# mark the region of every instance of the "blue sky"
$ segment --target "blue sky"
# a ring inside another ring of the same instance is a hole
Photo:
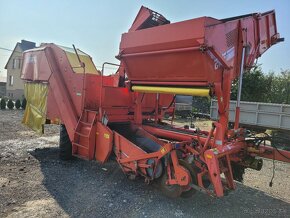
[[[66,46],[70,46],[74,44],[79,48],[92,56],[96,65],[100,66],[103,62],[108,61],[118,63],[114,57],[118,52],[119,45],[121,34],[127,31],[134,19],[141,5],[148,7],[162,14],[172,22],[180,21],[202,16],[210,16],[216,18],[223,18],[255,12],[264,12],[272,9],[276,10],[277,23],[279,31],[282,37],[285,37],[285,42],[275,45],[260,58],[258,63],[262,63],[262,67],[265,72],[273,70],[278,72],[282,69],[290,69],[290,0],[245,0],[241,1],[227,0],[212,1],[208,0],[197,1],[191,0],[186,1],[182,0],[175,1],[171,0],[149,0],[145,1],[119,0],[86,0],[82,1],[76,0],[27,0],[23,1],[19,0],[0,0],[0,47],[13,49],[16,43],[24,39],[36,42],[38,45],[43,42],[51,42]],[[8,51],[0,50],[0,77],[6,74],[4,67],[10,55]]]

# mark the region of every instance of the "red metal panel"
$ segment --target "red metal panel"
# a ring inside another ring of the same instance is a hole
[[[51,48],[48,49],[44,51],[50,65],[52,71],[52,75],[49,80],[49,83],[52,89],[53,89],[53,93],[55,102],[48,102],[48,104],[51,104],[56,103],[56,106],[61,110],[62,110],[61,116],[62,122],[66,124],[66,128],[71,140],[73,139],[74,135],[74,128],[76,127],[77,121],[77,114],[71,99],[69,92],[64,84],[64,80],[61,74],[59,74],[60,71],[57,64],[56,63]]]
[[[134,31],[138,29],[150,16],[151,15],[150,10],[149,10],[145,7],[142,6],[139,11],[129,31]]]
[[[102,106],[104,107],[111,106],[118,107],[122,106],[124,107],[128,107],[131,105],[133,105],[133,97],[128,88],[118,87],[105,87],[103,90],[102,95],[103,93],[102,100]]]
[[[234,70],[239,66],[236,65],[237,60],[236,57],[238,53],[238,50],[239,22],[235,21],[230,21],[232,22],[223,23],[216,25],[206,27],[206,40],[207,46],[212,48],[215,52],[215,56],[213,56],[209,53],[208,53],[212,58],[217,65],[216,66],[216,68],[213,68],[212,68],[210,72],[207,73],[211,74],[215,74],[217,70],[217,68],[220,68],[220,64],[217,64],[219,59],[216,59],[217,57],[221,59],[228,66]],[[221,81],[221,77],[215,81]]]
[[[126,72],[131,80],[156,81],[189,81],[188,78],[192,78],[191,74],[195,73],[196,80],[202,81],[207,80],[207,75],[197,69],[194,73],[193,70],[198,68],[200,62],[203,66],[205,62],[204,56],[200,56],[198,50],[200,45],[204,44],[204,26],[207,18],[204,17],[177,23],[165,25],[123,34],[120,49],[120,57],[125,63]],[[136,54],[133,56],[125,56],[128,54],[144,52],[148,52],[159,51],[156,53],[151,55],[151,53],[145,53],[145,55]]]
[[[123,57],[126,65],[127,74],[131,80],[153,81],[172,82],[192,82],[196,81],[201,82],[201,81],[210,82],[214,81],[207,72],[211,72],[214,65],[214,63],[210,65],[211,60],[205,55],[207,54],[203,54],[198,50],[194,50],[188,51],[179,52],[178,55],[175,53],[171,53],[165,54],[131,57]]]
[[[119,57],[123,62],[130,80],[141,82],[167,83],[176,82],[219,82],[223,80],[219,73],[225,68],[231,69],[230,77],[233,79],[239,75],[239,70],[241,55],[241,46],[247,46],[246,60],[247,66],[251,67],[255,59],[273,44],[278,37],[275,19],[275,13],[273,11],[262,14],[252,14],[225,20],[219,20],[207,17],[203,17],[171,24],[135,31],[131,31],[122,35]]]
[[[191,19],[191,20],[175,23],[161,26],[145,29],[127,33],[123,33],[120,46],[120,54],[125,54],[137,52],[158,51],[167,49],[171,49],[191,47],[198,46],[203,43],[204,35],[204,28],[207,17],[202,17],[201,18]]]
[[[270,12],[263,13],[259,18],[258,23],[259,21],[259,30],[258,28],[260,40],[259,49],[259,55],[263,54],[269,47],[275,43],[275,39],[277,34],[277,30],[275,16],[275,12],[273,11],[268,11]]]
[[[132,104],[128,99],[130,99],[130,94],[128,89],[124,88],[119,88],[117,82],[119,77],[115,76],[104,76],[103,79],[103,87],[101,85],[101,76],[97,75],[90,74],[86,74],[85,79],[86,80],[85,85],[85,97],[84,102],[85,108],[93,109],[97,109],[99,106],[100,98],[100,94],[101,92],[103,96],[102,100],[104,102],[102,103],[104,107],[109,106],[128,106]],[[103,88],[102,93],[101,91],[101,86]]]
[[[103,125],[102,123],[98,122],[97,125],[96,139],[95,152],[95,159],[103,163],[107,160],[111,153],[113,145],[113,133],[108,127]]]
[[[124,158],[134,158],[134,157],[142,155],[147,154],[147,153],[137,146],[131,142],[121,135],[116,132],[114,132],[115,153],[117,157],[118,160],[120,160]],[[127,166],[122,169],[125,171],[133,171],[129,169],[133,169],[137,170],[137,165],[132,161],[133,162],[125,163],[122,165]],[[144,160],[140,160],[139,163],[141,163],[145,164],[147,160],[146,159]],[[145,169],[141,169],[143,174],[147,174],[146,173]]]
[[[47,118],[51,120],[58,120],[60,123],[61,119],[61,114],[58,107],[57,106],[56,108],[55,101],[52,88],[51,87],[50,85],[49,88],[47,100],[48,104],[47,105]]]

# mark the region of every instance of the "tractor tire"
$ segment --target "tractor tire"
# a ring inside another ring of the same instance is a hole
[[[61,160],[69,160],[73,159],[72,152],[72,145],[68,134],[66,129],[65,125],[61,124],[60,127],[60,132],[59,149],[59,156]]]

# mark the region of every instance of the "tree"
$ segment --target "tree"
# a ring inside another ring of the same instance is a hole
[[[286,104],[289,104],[290,100],[290,70],[286,70],[288,71],[284,71],[283,74],[285,74],[286,80],[286,91],[287,89],[286,94]]]
[[[259,102],[263,102],[285,104],[290,104],[290,70],[283,70],[279,73],[272,72],[267,74],[263,74],[260,66],[256,66],[251,70],[245,73],[243,79],[242,92],[241,99],[242,101]],[[232,101],[237,99],[238,84],[238,80],[235,80],[232,85],[231,97]]]
[[[269,96],[269,87],[271,87],[272,81],[272,76],[266,76],[264,75],[260,66],[256,66],[249,71],[245,72],[243,79],[242,90],[241,99],[242,101],[261,102],[268,102]],[[239,81],[236,79],[233,83],[232,88],[231,97],[232,101],[237,99],[238,85]]]
[[[0,107],[2,110],[6,109],[6,102],[4,98],[2,98],[0,102]]]
[[[289,94],[290,90],[289,91],[290,81],[290,71],[288,70],[284,71],[281,71],[279,75],[274,76],[272,72],[272,74],[273,79],[271,87],[269,87],[269,102],[274,103],[280,103],[289,104],[290,102],[290,98]]]
[[[15,103],[16,110],[17,108],[18,110],[21,106],[21,103],[19,99],[17,99]]]
[[[14,103],[10,98],[7,103],[7,107],[10,109],[13,109],[14,107]]]
[[[210,99],[206,97],[203,97],[195,96],[192,98],[192,102],[193,110],[192,112],[199,113],[204,113],[209,114],[210,112]]]

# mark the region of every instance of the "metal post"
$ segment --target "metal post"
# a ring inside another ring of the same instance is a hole
[[[81,99],[82,104],[81,109],[84,110],[85,106],[85,101],[84,103],[85,98],[86,86],[86,76],[85,67],[85,63],[81,61],[80,57],[76,48],[74,44],[72,45],[78,60],[80,66],[76,67],[77,68],[83,68],[83,79],[82,83],[83,81],[82,87],[83,85],[82,90],[82,101]]]
[[[241,62],[240,69],[239,83],[237,96],[236,111],[235,118],[235,122],[234,129],[238,129],[239,125],[240,113],[240,104],[241,98],[242,86],[243,78],[244,68],[245,52],[246,47],[243,47],[242,52]]]
[[[102,94],[103,88],[103,81],[104,71],[105,65],[111,65],[120,67],[120,65],[118,64],[108,62],[104,62],[102,66],[101,75],[100,93],[99,106],[99,116],[101,120],[103,115],[102,112],[102,96],[103,92]]]
[[[158,121],[159,109],[159,93],[156,93],[155,109],[155,122],[157,125]]]
[[[289,86],[290,84],[289,77],[288,75],[287,82],[287,91],[286,104],[289,104],[289,100],[288,102],[289,98]]]

